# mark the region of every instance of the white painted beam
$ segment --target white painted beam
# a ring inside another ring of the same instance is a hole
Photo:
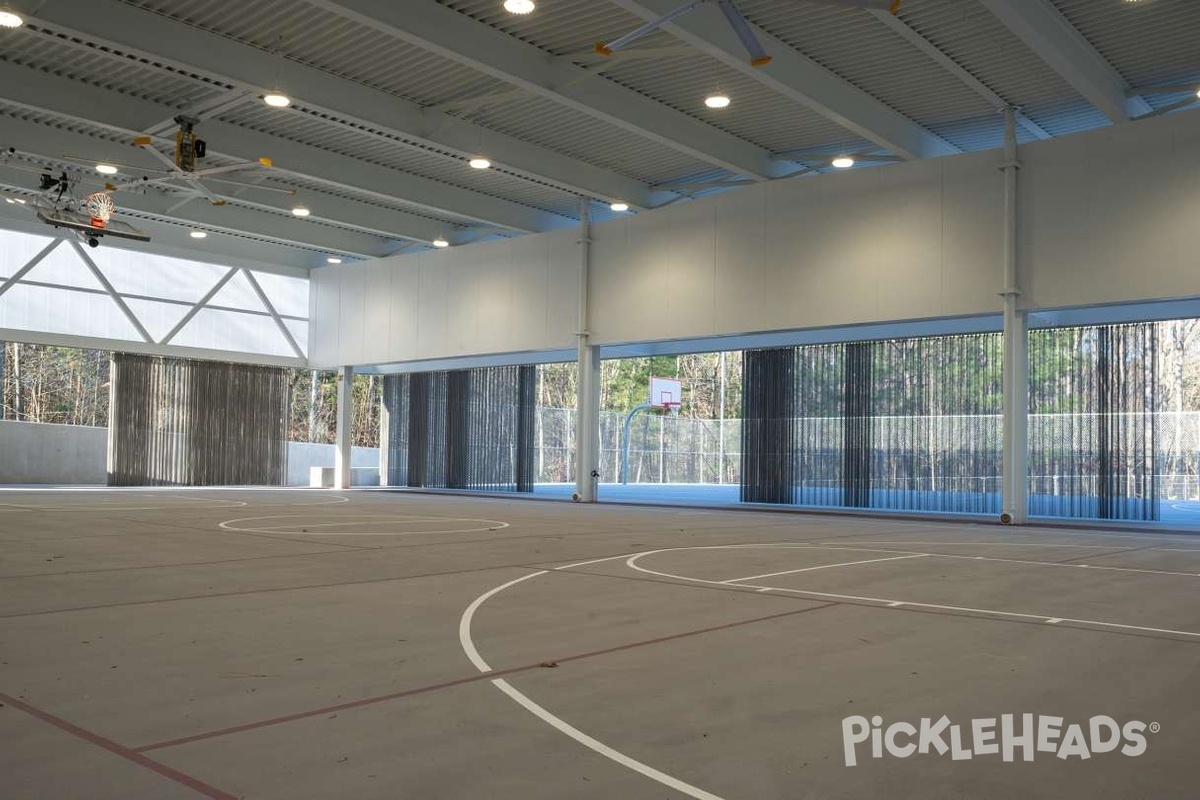
[[[329,184],[372,194],[390,202],[403,201],[436,214],[447,213],[522,232],[538,232],[574,225],[572,220],[524,205],[328,151],[226,123],[207,120],[196,129],[209,144],[211,152],[251,161],[271,156],[282,175],[291,172]],[[131,138],[160,120],[170,108],[161,105],[6,62],[0,62],[0,82],[5,100],[99,124]],[[399,228],[398,237],[424,239],[424,235],[410,235]],[[397,221],[404,221],[403,212],[396,212]]]
[[[381,3],[374,0],[312,0],[312,4],[601,120],[715,166],[762,179],[774,178],[792,168],[788,164],[774,161],[766,150],[638,93],[615,84],[573,64],[556,59],[540,49],[431,0],[407,0],[403,3]]]
[[[687,14],[664,26],[673,35],[793,101],[799,102],[859,136],[908,159],[925,158],[959,153],[957,148],[818,64],[760,28],[750,26],[772,60],[759,69],[750,65],[748,55],[735,33],[715,6],[702,6],[694,12]],[[611,0],[614,4],[648,21],[658,18],[678,5],[677,0]]]
[[[1127,84],[1120,75],[1070,22],[1047,0],[980,0],[996,17],[1068,83],[1111,121],[1121,122],[1148,112],[1151,108],[1139,97],[1126,97]]]
[[[465,157],[473,155],[483,135],[490,159],[509,170],[568,191],[611,201],[621,199],[641,208],[651,205],[650,191],[644,183],[552,150],[494,131],[485,131],[477,125],[416,104],[387,93],[175,21],[115,0],[57,0],[43,5],[32,21],[125,51],[150,56],[185,72],[198,73],[258,94],[276,87],[263,85],[269,75],[298,105],[343,120]]]

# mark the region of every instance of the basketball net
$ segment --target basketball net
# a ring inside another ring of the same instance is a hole
[[[96,192],[86,197],[84,203],[84,208],[91,218],[91,226],[95,228],[105,228],[108,221],[115,211],[115,203],[111,196],[104,192]]]

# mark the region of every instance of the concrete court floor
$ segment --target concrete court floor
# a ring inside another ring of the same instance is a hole
[[[173,490],[0,491],[0,797],[62,800],[227,798],[605,798],[1195,798],[1200,776],[1200,538],[1155,534],[1071,531],[760,512],[605,506],[378,492]],[[872,758],[870,740],[854,746],[856,766],[846,766],[843,719],[882,717],[882,728],[945,716],[960,729],[961,748],[974,748],[972,720],[1024,714],[1063,718],[1058,735],[1030,762],[981,752],[969,760],[929,752]],[[1059,759],[1053,749],[1098,714],[1147,725],[1145,753],[1099,752]]]

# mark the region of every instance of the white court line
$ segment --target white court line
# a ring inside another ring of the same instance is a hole
[[[293,527],[316,528],[342,527],[353,525],[404,524],[405,520],[424,522],[439,520],[449,522],[476,522],[485,523],[484,527],[406,531],[309,531],[285,530],[289,526],[263,527],[240,527],[232,524],[245,521],[276,519],[307,519],[308,515],[274,515],[232,519],[219,523],[219,528],[232,532],[259,533],[301,536],[399,536],[483,532],[494,531],[509,527],[509,522],[478,518],[459,518],[362,514],[342,522],[326,523],[298,523]],[[363,520],[379,520],[379,522],[367,522]]]
[[[869,545],[935,545],[958,546],[1002,546],[1025,547],[1060,548],[1107,549],[1111,549],[1114,545],[1049,544],[1045,543],[1001,542],[957,542],[925,541],[912,540],[906,541],[876,541],[863,541],[857,543]]]
[[[555,571],[564,570],[582,566],[620,559],[628,557],[628,553],[619,555],[601,558],[585,561],[559,566],[554,568]]]
[[[628,768],[667,786],[681,793],[700,800],[723,800],[720,797],[651,767],[612,748],[579,730],[534,702],[503,679],[494,679],[492,683],[525,709],[556,729],[594,751]]]
[[[503,679],[493,679],[491,683],[532,714],[561,732],[592,750],[634,771],[698,800],[723,800],[718,796],[707,792],[617,751],[576,728],[536,703]],[[539,570],[508,582],[483,593],[473,601],[462,614],[459,625],[460,645],[473,665],[481,672],[488,672],[492,669],[479,653],[471,637],[471,627],[474,614],[483,603],[493,596],[521,582],[547,574],[548,570]]]
[[[920,554],[904,555],[895,557],[829,564],[799,569],[783,571],[726,580],[719,583],[726,584],[739,583],[759,579],[840,567],[926,557],[930,554]]]
[[[909,607],[972,613],[1002,619],[1030,619],[1045,622],[1051,619],[1095,627],[1169,634],[1183,636],[1200,640],[1200,633],[1196,632],[1150,627],[1076,618],[1050,617],[1046,615],[988,609],[972,608],[894,599],[851,595],[778,587],[764,587],[751,584],[725,584],[720,582],[662,572],[643,567],[635,563],[642,557],[660,553],[704,549],[723,549],[723,546],[669,548],[633,554],[626,561],[627,566],[634,570],[663,577],[698,583],[723,586],[732,585],[742,588],[758,590],[768,588],[774,591],[828,599],[857,601],[893,607],[892,603],[899,603]],[[771,547],[771,544],[762,544],[758,547]]]

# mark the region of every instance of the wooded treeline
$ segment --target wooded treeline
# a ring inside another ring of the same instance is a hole
[[[0,349],[0,419],[98,426],[108,425],[109,352],[7,342]],[[701,419],[739,419],[742,405],[742,353],[730,352],[608,360],[602,362],[601,408],[608,411],[627,411],[647,400],[650,376],[679,378],[683,385],[682,417]],[[1200,318],[1157,323],[1156,336],[1158,385],[1157,410],[1178,412],[1200,410]],[[328,443],[334,441],[337,391],[336,373],[291,370],[292,402],[289,430],[292,441]],[[381,376],[357,375],[354,380],[354,444],[362,446],[378,445]],[[538,405],[547,408],[574,408],[579,377],[574,363],[546,364],[539,370]],[[1054,363],[1088,358],[1087,343],[1074,328],[1055,336],[1062,358],[1032,366],[1030,384],[1034,400],[1057,381],[1071,380],[1072,370],[1050,375]],[[924,369],[943,370],[955,380],[989,383],[996,381],[1000,364],[956,363],[924,364]],[[882,386],[892,379],[881,375]]]

